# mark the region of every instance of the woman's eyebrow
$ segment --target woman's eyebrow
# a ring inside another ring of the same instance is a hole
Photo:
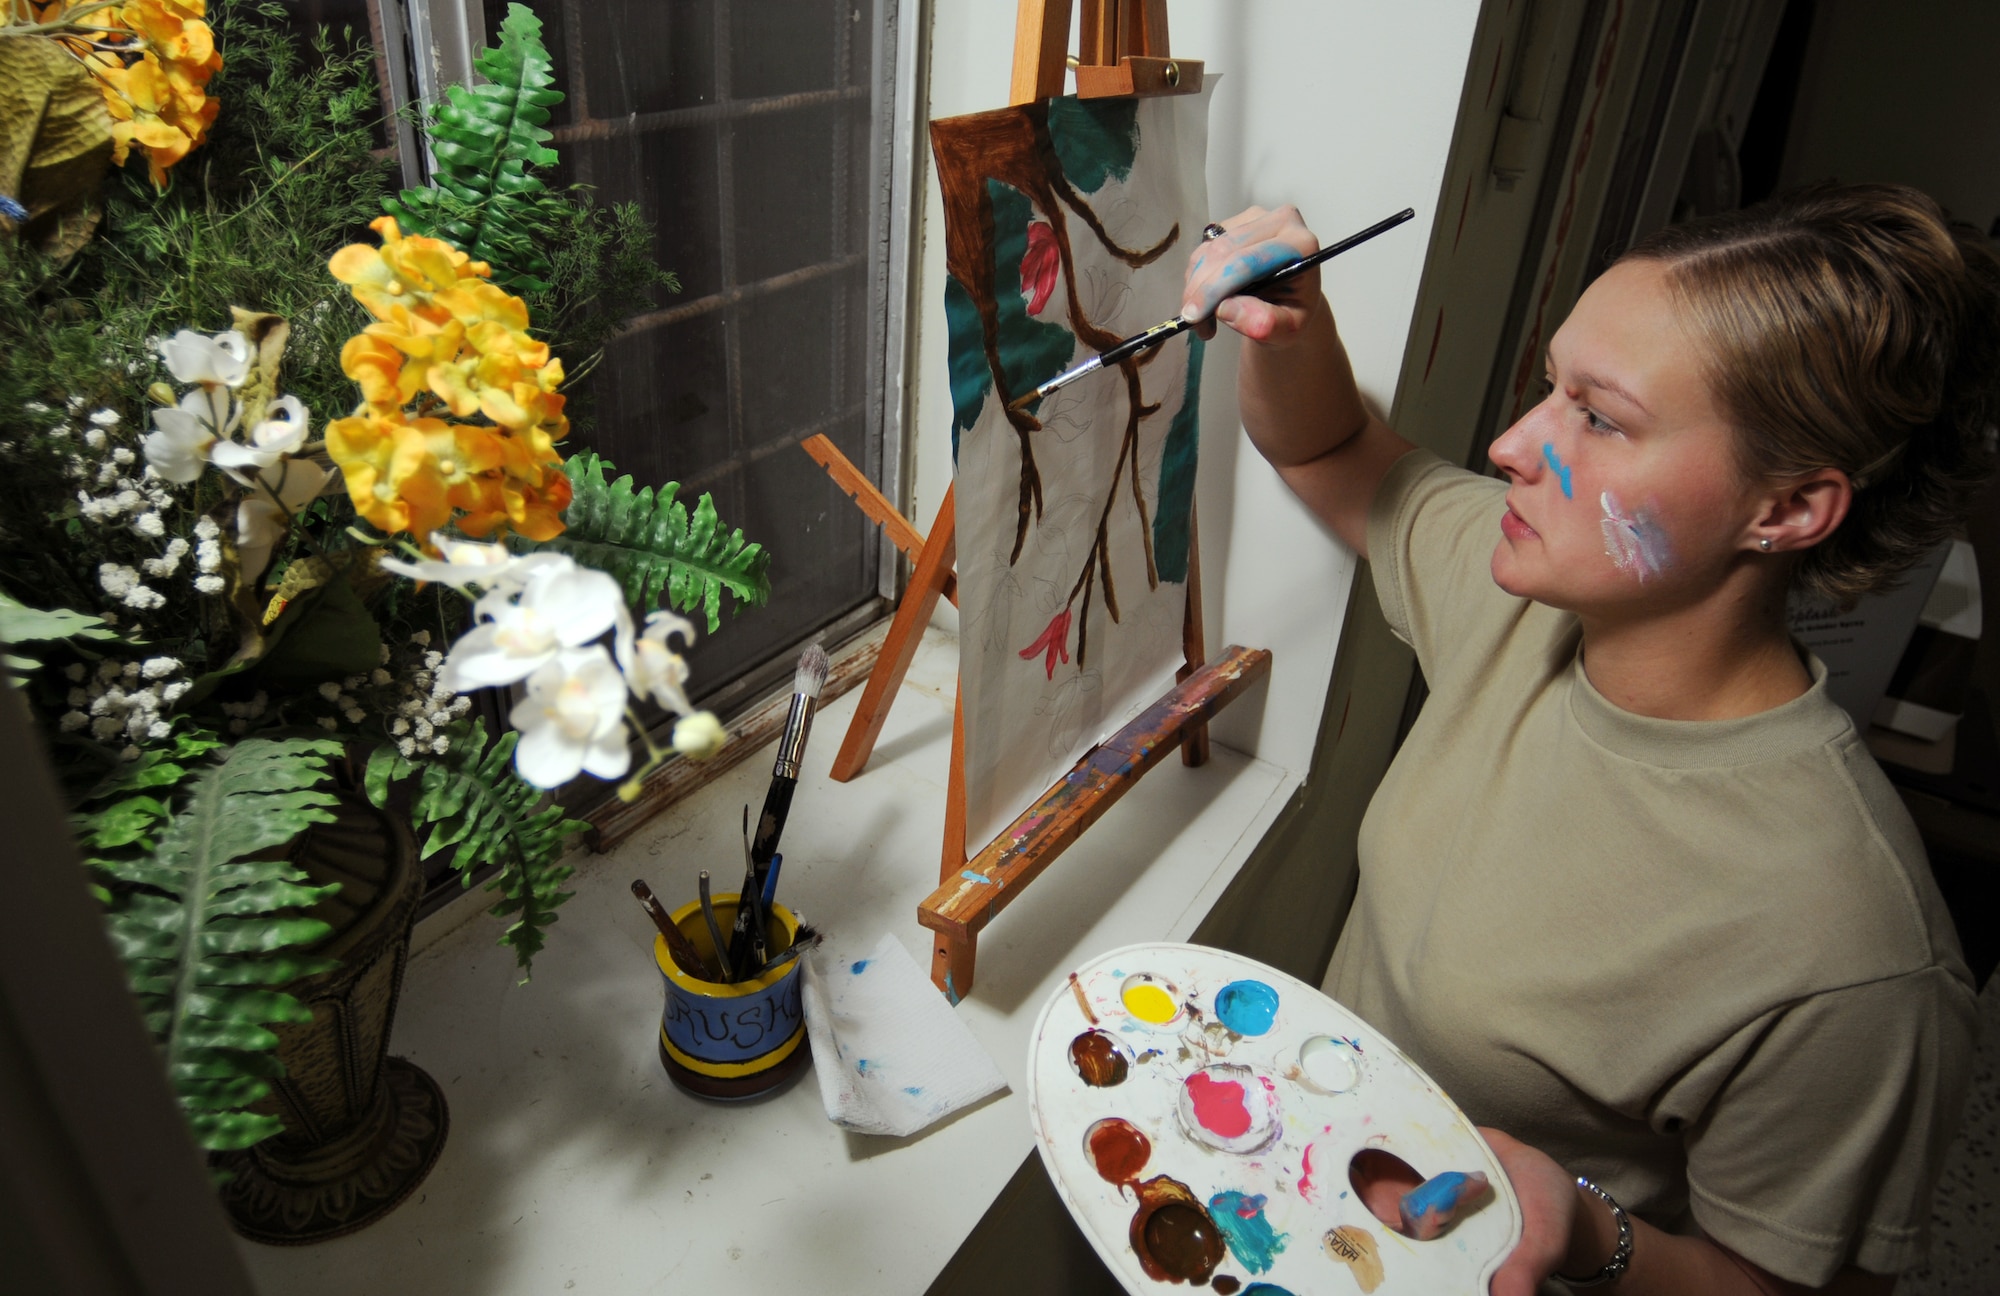
[[[1585,372],[1575,375],[1574,381],[1580,388],[1591,388],[1607,392],[1617,396],[1637,409],[1648,417],[1652,417],[1651,411],[1626,388],[1614,380]]]

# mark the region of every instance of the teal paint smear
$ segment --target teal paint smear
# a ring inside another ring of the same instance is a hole
[[[1239,1296],[1294,1296],[1289,1290],[1271,1283],[1257,1282],[1243,1289]]]
[[[1023,394],[1056,376],[1069,366],[1077,344],[1068,327],[1028,315],[1019,272],[1027,247],[1027,226],[1037,218],[1030,200],[1011,186],[989,178],[986,183],[994,220],[995,291],[997,312],[997,347],[1009,392]],[[986,362],[982,351],[977,358],[983,368]]]
[[[1572,468],[1562,463],[1556,450],[1551,443],[1543,443],[1543,456],[1545,461],[1558,478],[1561,489],[1565,499],[1574,499],[1572,475]]]
[[[979,873],[967,869],[961,871],[961,878],[976,883],[987,885],[992,885],[991,879]]]
[[[1081,193],[1092,194],[1111,179],[1126,180],[1136,159],[1139,140],[1137,99],[1104,99],[1084,100],[1065,96],[1049,101],[1048,124],[1052,143],[1065,178]]]
[[[1198,450],[1200,381],[1205,345],[1200,338],[1190,337],[1187,374],[1182,404],[1171,423],[1164,442],[1153,524],[1153,543],[1156,568],[1162,581],[1184,584],[1189,576],[1190,520]]]
[[[945,307],[948,335],[948,365],[954,417],[951,433],[953,458],[956,464],[960,432],[974,425],[992,385],[991,373],[985,357],[981,322],[977,308],[970,294],[956,278],[947,275],[945,290]]]
[[[1267,1198],[1262,1195],[1248,1195],[1232,1190],[1215,1194],[1208,1203],[1208,1213],[1223,1233],[1229,1249],[1252,1274],[1266,1272],[1272,1267],[1275,1257],[1284,1250],[1288,1235],[1275,1232],[1263,1213]]]
[[[1239,980],[1225,985],[1215,996],[1215,1009],[1218,1020],[1229,1030],[1247,1037],[1261,1036],[1271,1030],[1279,1004],[1279,996],[1273,988],[1264,982],[1253,980]]]

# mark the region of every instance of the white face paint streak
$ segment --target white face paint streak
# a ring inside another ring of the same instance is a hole
[[[1612,493],[1605,490],[1600,500],[1604,515],[1601,525],[1607,554],[1619,569],[1633,574],[1642,582],[1663,572],[1673,559],[1664,534],[1647,510],[1628,515]]]

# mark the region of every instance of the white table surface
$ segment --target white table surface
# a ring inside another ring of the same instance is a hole
[[[1080,960],[1133,941],[1186,939],[1257,844],[1297,782],[1292,773],[1218,746],[1202,769],[1164,760],[981,935],[975,991],[957,1010],[1009,1080],[1010,1091],[907,1140],[849,1134],[826,1120],[811,1073],[766,1099],[726,1106],[686,1096],[666,1079],[655,1050],[664,990],[651,958],[652,927],[627,888],[644,876],[671,908],[694,895],[696,871],[707,866],[732,889],[741,869],[740,806],[761,804],[771,759],[762,753],[668,810],[606,856],[579,856],[574,892],[525,986],[490,917],[463,920],[459,904],[427,921],[408,970],[390,1051],[421,1064],[447,1093],[451,1133],[436,1168],[409,1201],[362,1233],[304,1249],[241,1244],[260,1291],[275,1296],[366,1291],[434,1296],[701,1291],[923,1293],[1033,1147],[1023,1092],[1030,1030],[1046,999]],[[834,947],[861,953],[892,931],[926,970],[930,948],[915,907],[936,885],[956,663],[954,639],[928,631],[866,772],[843,786],[826,773],[862,690],[855,689],[819,715],[785,836],[781,898],[827,932]]]

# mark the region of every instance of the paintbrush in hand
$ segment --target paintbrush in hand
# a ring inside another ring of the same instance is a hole
[[[1161,344],[1194,326],[1196,322],[1181,316],[1176,316],[1116,344],[1099,355],[1088,358],[1008,404],[1008,410],[1017,411],[1092,373],[1120,362],[1142,351]],[[1237,295],[1256,295],[1288,280],[1414,217],[1414,209],[1406,209],[1338,242],[1250,281],[1237,291]]]
[[[778,846],[795,789],[817,699],[825,683],[830,665],[826,652],[817,644],[807,645],[796,666],[791,705],[774,764],[773,776],[751,846],[750,863],[743,894],[762,894],[767,867]],[[731,963],[744,967],[752,956],[752,917],[748,904],[739,904],[730,947]]]

